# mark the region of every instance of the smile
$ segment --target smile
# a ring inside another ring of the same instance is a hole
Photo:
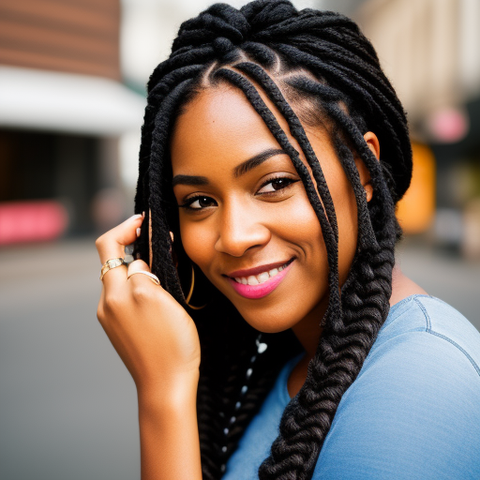
[[[256,299],[264,297],[276,289],[288,272],[294,259],[292,259],[282,265],[259,272],[255,274],[247,275],[240,275],[232,277],[228,276],[227,279],[237,293],[246,298],[252,299]]]
[[[283,266],[266,271],[257,275],[251,275],[247,277],[235,277],[234,280],[238,283],[245,285],[256,285],[263,284],[271,278],[275,277],[279,273],[284,270],[287,264],[283,265]]]

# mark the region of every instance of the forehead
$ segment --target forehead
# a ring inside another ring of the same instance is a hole
[[[203,90],[184,108],[183,113],[178,117],[170,142],[172,169],[173,176],[180,175],[198,175],[208,177],[215,176],[226,180],[237,165],[269,149],[280,149],[281,147],[263,120],[241,91],[232,86],[223,84]],[[328,129],[321,125],[314,127],[304,125],[306,136],[325,174],[331,173],[337,170],[339,166]],[[260,96],[273,115],[292,146],[299,152],[300,158],[310,171],[302,149],[290,133],[288,123],[261,89],[257,89]]]
[[[233,87],[223,85],[203,90],[188,104],[177,120],[171,139],[171,158],[174,175],[178,169],[186,169],[198,159],[205,161],[209,158],[222,157],[225,162],[244,160],[267,148],[280,148],[267,126],[251,105],[242,92]],[[285,120],[281,118],[274,105],[264,98],[264,100],[281,125],[283,129],[287,128]]]

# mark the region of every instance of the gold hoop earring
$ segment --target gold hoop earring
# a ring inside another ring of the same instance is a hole
[[[199,310],[203,309],[207,305],[199,306],[194,306],[189,304],[190,301],[193,294],[195,278],[193,264],[192,267],[192,276],[190,289],[186,299],[186,303],[188,307],[194,310]]]

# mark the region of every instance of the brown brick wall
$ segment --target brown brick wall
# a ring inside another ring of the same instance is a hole
[[[93,75],[116,79],[120,79],[119,52],[119,27],[120,11],[119,0],[0,0],[0,64]]]

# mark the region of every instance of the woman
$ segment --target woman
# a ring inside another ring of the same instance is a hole
[[[136,210],[139,214],[97,239],[104,286],[97,316],[134,379],[138,390],[143,479],[190,479],[477,478],[480,470],[480,339],[478,333],[459,313],[427,293],[395,268],[394,247],[401,233],[395,218],[395,204],[409,187],[412,165],[406,118],[393,89],[382,72],[374,49],[351,20],[332,12],[298,11],[287,1],[260,0],[238,10],[219,3],[181,26],[169,59],[159,65],[151,77],[142,140]],[[140,258],[126,267],[122,261],[124,246],[136,241]]]

